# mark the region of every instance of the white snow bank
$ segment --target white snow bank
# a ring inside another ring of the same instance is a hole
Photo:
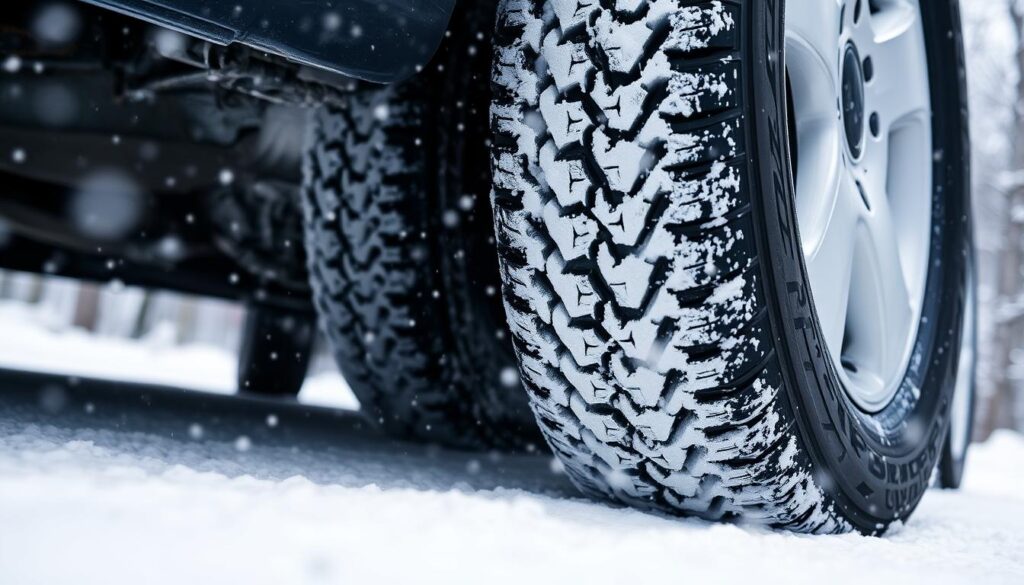
[[[233,394],[236,389],[237,357],[217,347],[198,344],[180,346],[173,343],[174,333],[167,328],[159,328],[144,340],[135,341],[97,335],[80,330],[48,326],[48,315],[27,305],[9,301],[0,303],[0,367],[34,372],[55,373],[91,378],[161,385],[221,394]],[[312,376],[304,386],[300,400],[305,403],[347,409],[358,409],[358,402],[338,372],[329,372]]]
[[[442,453],[439,459],[364,453],[357,448],[336,462],[320,451],[255,445],[239,452],[234,444],[179,441],[155,436],[16,425],[0,421],[0,583],[24,584],[215,583],[277,584],[326,583],[716,583],[1020,583],[1024,568],[1024,438],[1004,433],[975,451],[964,493],[931,492],[912,521],[883,540],[858,536],[810,537],[660,518],[580,500],[568,500],[515,490],[450,489],[443,477],[467,455]],[[545,466],[532,466],[538,485],[562,485]],[[320,484],[299,476],[278,481],[297,466]]]

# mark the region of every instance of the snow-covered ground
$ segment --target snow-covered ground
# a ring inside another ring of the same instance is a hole
[[[476,460],[469,455],[351,445],[327,451],[244,441],[205,442],[182,433],[182,438],[0,422],[0,584],[218,583],[277,584],[324,583],[875,583],[1021,583],[1024,576],[1024,439],[1006,433],[976,450],[963,493],[930,492],[912,522],[885,538],[799,536],[740,527],[660,518],[573,498],[562,477],[544,459]]]
[[[1006,433],[975,449],[963,493],[931,492],[912,521],[883,539],[856,536],[810,537],[651,516],[579,499],[548,457],[483,457],[391,442],[354,423],[342,425],[320,410],[317,434],[301,411],[244,417],[230,412],[211,415],[168,413],[159,407],[114,412],[116,402],[71,401],[58,385],[19,407],[0,408],[0,584],[226,583],[638,583],[700,582],[715,583],[1024,583],[1024,437]],[[228,393],[234,381],[234,357],[207,347],[180,348],[155,338],[139,344],[50,329],[21,307],[0,306],[0,366],[89,377],[124,379]],[[334,375],[316,383],[332,402],[352,406],[354,401]],[[0,375],[0,405],[11,387]]]

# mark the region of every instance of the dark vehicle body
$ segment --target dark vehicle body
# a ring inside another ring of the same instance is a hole
[[[428,61],[439,45],[455,5],[455,0],[338,0],[334,2],[315,0],[236,0],[229,2],[211,2],[207,0],[84,0],[90,3],[122,12],[223,46],[239,43],[300,63],[315,66],[367,81],[394,82],[411,75]]]
[[[300,214],[294,205],[300,186],[305,116],[312,107],[341,102],[358,86],[397,82],[412,76],[429,62],[445,35],[456,0],[236,0],[228,3],[203,0],[12,0],[0,14],[0,59],[8,58],[0,76],[0,172],[5,191],[0,204],[0,267],[100,282],[116,282],[304,310],[310,309],[301,240]],[[92,184],[112,178],[134,197],[129,229],[99,235],[80,225],[83,184]],[[258,228],[268,223],[268,214],[287,218],[286,247],[276,244]],[[67,29],[68,38],[52,38],[37,29],[41,18]],[[250,201],[272,200],[273,208],[253,208]],[[231,185],[223,184],[224,173],[231,175]],[[170,43],[162,35],[175,31]]]

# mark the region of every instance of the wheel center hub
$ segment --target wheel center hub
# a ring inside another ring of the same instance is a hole
[[[850,154],[855,160],[860,158],[863,153],[865,129],[865,106],[864,73],[858,51],[854,44],[848,43],[844,52],[842,71],[842,110],[845,133]]]

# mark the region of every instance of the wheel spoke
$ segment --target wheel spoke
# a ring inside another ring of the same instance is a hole
[[[797,127],[798,158],[802,161],[800,177],[797,186],[797,209],[801,224],[801,235],[805,254],[809,254],[819,247],[828,227],[830,218],[836,205],[836,197],[840,194],[839,184],[841,173],[846,170],[842,165],[839,129],[834,117],[800,120]]]
[[[847,171],[843,170],[838,181],[831,188],[835,189],[834,202],[830,215],[824,223],[826,227],[818,236],[813,249],[805,251],[810,279],[814,286],[813,290],[815,305],[828,347],[842,347],[851,285],[852,271],[858,227],[864,208],[855,184]]]
[[[842,6],[845,0],[786,0],[786,34],[788,43],[796,42],[813,51],[819,61],[832,75],[833,79],[837,78],[838,63],[835,49],[840,30]]]
[[[863,307],[863,314],[849,314],[850,321],[855,327],[873,319],[877,324],[864,328],[878,333],[877,339],[857,339],[857,352],[866,357],[867,351],[875,355],[867,361],[880,379],[887,380],[903,359],[906,341],[914,324],[915,307],[908,288],[901,259],[899,240],[887,198],[883,198],[870,201],[871,211],[864,215],[857,245],[858,263],[865,268],[856,272],[859,282],[854,282],[851,293],[861,298],[855,307]]]
[[[861,48],[862,59],[870,59],[872,75],[865,88],[867,115],[877,114],[879,135],[886,136],[893,126],[897,125],[907,117],[915,115],[927,115],[930,111],[930,88],[927,56],[922,27],[917,26],[920,15],[916,7],[906,0],[897,0],[871,16],[871,26],[860,27],[858,43]]]

